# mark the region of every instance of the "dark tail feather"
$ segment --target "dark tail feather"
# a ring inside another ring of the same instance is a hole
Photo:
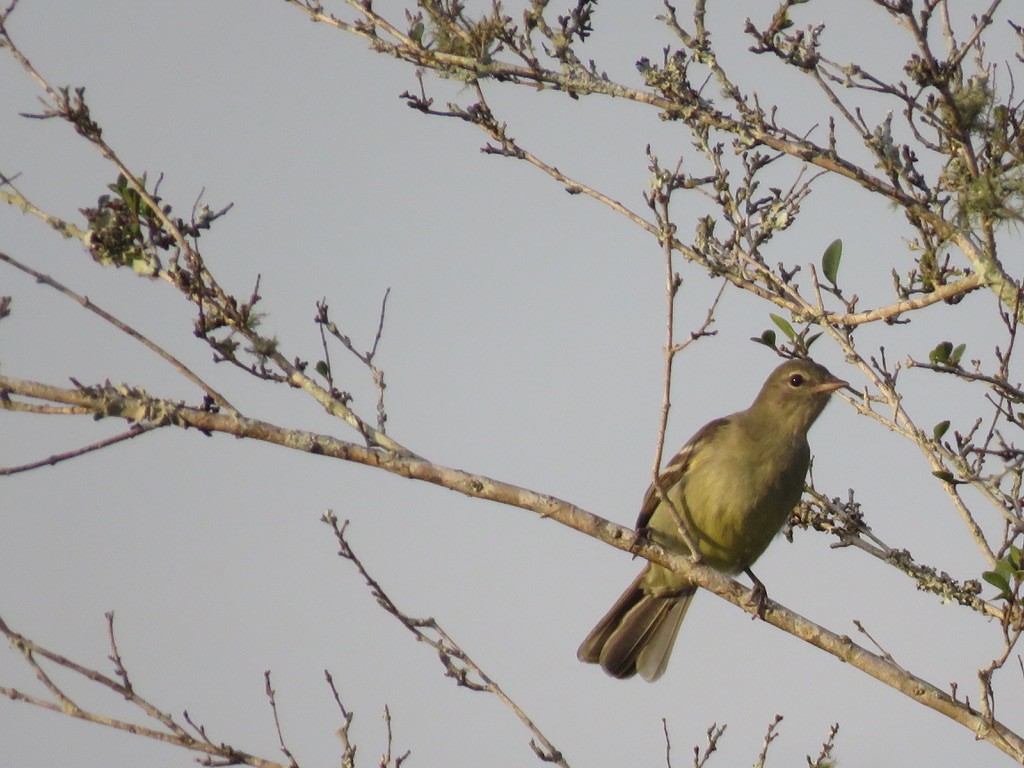
[[[695,587],[671,596],[658,597],[645,594],[640,585],[645,573],[641,573],[627,589],[581,644],[577,654],[579,660],[588,663],[599,663],[607,673],[617,678],[629,678],[638,673],[649,682],[657,679],[664,673],[679,628],[695,592]]]
[[[592,630],[580,646],[577,653],[578,659],[585,663],[600,663],[603,649],[611,636],[618,628],[624,616],[641,601],[644,596],[640,586],[645,570],[630,585],[622,594],[611,608]],[[633,673],[627,673],[621,677],[629,677]]]

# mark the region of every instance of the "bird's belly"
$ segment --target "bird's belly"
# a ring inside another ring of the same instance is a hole
[[[737,573],[749,567],[760,557],[785,522],[788,512],[780,518],[768,505],[754,505],[737,514],[737,509],[724,504],[710,519],[696,520],[694,525],[698,548],[705,562],[719,570],[728,573]]]
[[[795,478],[764,471],[770,467],[761,465],[752,467],[707,468],[713,470],[696,482],[688,482],[682,489],[672,488],[669,494],[684,517],[705,563],[725,573],[738,573],[751,566],[764,551],[785,523],[802,493],[803,477]],[[684,551],[674,515],[662,503],[652,517],[650,525],[660,543],[671,548]]]

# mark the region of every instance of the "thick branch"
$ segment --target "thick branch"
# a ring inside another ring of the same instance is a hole
[[[325,435],[286,429],[275,424],[234,414],[215,413],[149,397],[143,393],[123,387],[66,389],[40,383],[0,376],[0,409],[11,394],[86,407],[98,415],[144,421],[156,415],[162,423],[259,440],[298,450],[376,467],[397,475],[435,484],[463,494],[532,511],[618,548],[677,571],[686,571],[693,582],[743,608],[753,610],[747,603],[748,588],[708,567],[693,565],[685,555],[673,554],[650,542],[642,541],[633,530],[615,524],[563,500],[487,477],[412,457],[396,455],[350,443]],[[854,643],[848,636],[836,634],[769,600],[764,620],[849,664],[911,698],[970,729],[980,739],[985,739],[1018,761],[1024,762],[1024,739],[996,720],[988,719],[972,707],[895,664]]]

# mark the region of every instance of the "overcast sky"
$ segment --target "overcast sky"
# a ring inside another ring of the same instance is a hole
[[[616,681],[574,659],[578,643],[641,566],[624,554],[538,517],[373,471],[260,444],[165,430],[63,465],[0,480],[0,613],[14,629],[77,660],[109,669],[103,613],[115,611],[122,655],[138,692],[172,713],[185,709],[217,741],[279,759],[262,673],[272,670],[284,734],[302,766],[337,764],[339,718],[321,673],[328,668],[355,720],[352,733],[365,766],[383,749],[382,709],[391,707],[396,751],[412,750],[411,766],[536,765],[523,728],[496,700],[452,686],[432,654],[377,608],[319,518],[327,508],[350,520],[350,542],[398,605],[413,615],[432,615],[504,687],[575,766],[664,765],[663,717],[680,767],[712,723],[729,725],[710,766],[750,764],[775,713],[785,716],[768,765],[801,765],[838,721],[841,765],[999,765],[1006,758],[971,734],[858,672],[705,593],[694,602],[666,676],[656,684]],[[399,441],[432,460],[553,494],[622,524],[632,524],[650,475],[660,408],[664,314],[662,253],[653,238],[592,200],[570,195],[526,164],[480,153],[484,136],[466,124],[427,117],[405,107],[397,95],[418,85],[410,68],[374,54],[354,37],[313,25],[279,0],[175,3],[23,1],[8,25],[16,42],[52,84],[82,86],[105,137],[134,172],[163,177],[162,198],[185,216],[202,190],[210,207],[235,206],[200,242],[209,267],[228,288],[246,297],[260,274],[265,322],[289,358],[319,359],[313,302],[326,297],[335,321],[362,346],[370,345],[383,293],[392,289],[379,359],[387,374],[388,428]],[[1000,650],[998,628],[915,590],[911,581],[855,550],[831,550],[826,536],[798,533],[794,544],[778,540],[756,567],[772,598],[835,631],[855,636],[858,619],[899,662],[942,688],[953,682],[976,699],[975,671]],[[191,331],[191,309],[168,286],[95,265],[77,241],[61,241],[35,218],[0,209],[0,249],[65,282],[192,364],[249,416],[356,440],[303,394],[215,365]],[[964,542],[961,524],[912,446],[835,402],[810,434],[818,487],[836,496],[853,487],[878,535],[961,579],[978,577],[985,564]],[[648,142],[669,162],[693,150],[684,129],[635,104],[491,87],[492,105],[526,149],[638,211],[648,184]],[[128,381],[158,395],[198,402],[201,395],[155,356],[57,294],[4,267],[0,293],[14,296],[14,314],[0,325],[0,372],[46,383]],[[76,222],[117,173],[66,124],[18,117],[38,109],[38,88],[8,56],[0,56],[0,169],[39,207]],[[901,217],[850,187],[825,179],[804,206],[798,225],[773,243],[768,262],[815,263],[831,239],[845,241],[844,275],[866,306],[890,300],[890,269],[910,269]],[[718,311],[717,335],[692,347],[679,360],[667,450],[674,449],[707,420],[747,406],[777,358],[748,340],[769,326],[768,306],[728,289]],[[184,752],[0,700],[0,740],[8,766],[186,765]],[[711,18],[716,42],[741,79],[803,129],[825,121],[823,103],[774,62],[743,55],[742,17],[769,11],[750,0]],[[582,52],[615,79],[638,85],[637,58],[658,59],[671,38],[655,19],[659,2],[601,3],[593,39]],[[868,39],[873,63],[883,69],[908,42],[868,3],[820,2],[797,10],[802,24],[833,13],[825,39],[838,59],[859,55]],[[122,425],[0,413],[0,465],[41,458],[117,432]],[[884,344],[891,359],[927,355],[952,310],[936,306],[926,322],[860,331],[864,350]],[[683,332],[698,325],[719,284],[684,264],[678,323]],[[948,391],[908,375],[908,400],[925,427],[949,415]],[[364,417],[373,417],[374,395],[366,371],[334,349],[334,371]],[[0,653],[0,684],[39,689],[16,652]],[[838,350],[823,339],[814,350],[820,363],[860,384]],[[998,710],[1013,724],[1021,686],[1006,673]],[[76,686],[81,701],[124,717],[125,704]],[[427,77],[428,95],[469,103],[470,93]],[[957,334],[987,353],[993,342],[961,318]],[[687,232],[703,207],[681,199],[674,212]],[[966,300],[990,324],[995,299],[977,293]]]

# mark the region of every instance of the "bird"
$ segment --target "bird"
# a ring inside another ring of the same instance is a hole
[[[750,569],[784,525],[801,496],[811,457],[807,433],[837,389],[850,386],[819,364],[807,358],[791,358],[772,370],[750,408],[712,421],[696,432],[659,473],[659,484],[676,509],[664,503],[653,482],[644,497],[636,526],[637,532],[672,552],[691,555],[681,533],[677,516],[681,516],[703,562],[728,575],[746,573],[754,583],[753,596],[762,615],[766,595],[764,587]],[[638,674],[650,683],[664,675],[678,631],[698,587],[684,575],[649,562],[578,648],[577,657],[581,662],[598,664],[611,676],[624,679]]]

